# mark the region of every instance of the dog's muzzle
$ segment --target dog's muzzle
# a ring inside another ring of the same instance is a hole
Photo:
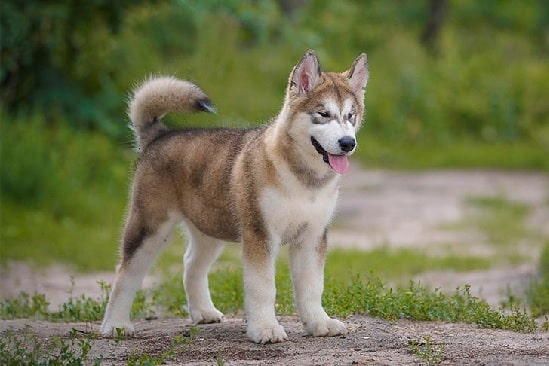
[[[313,137],[311,137],[311,142],[314,147],[318,153],[322,155],[323,161],[329,165],[335,172],[340,174],[344,174],[348,171],[349,165],[347,154],[351,152],[356,147],[356,142],[354,138],[349,136],[345,136],[338,141],[343,154],[332,154],[327,152],[317,140]]]

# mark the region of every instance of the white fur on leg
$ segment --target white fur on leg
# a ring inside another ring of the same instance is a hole
[[[135,293],[141,284],[143,277],[139,278],[130,275],[120,266],[118,266],[115,280],[102,324],[99,332],[104,336],[116,336],[119,331],[125,335],[132,336],[134,333],[134,328],[130,320],[130,312]]]
[[[208,273],[213,263],[217,258],[224,246],[223,242],[207,236],[202,233],[193,225],[189,223],[187,224],[188,234],[188,246],[184,258],[184,263],[185,267],[183,279],[187,296],[189,314],[194,324],[222,322],[223,318],[223,313],[216,309],[211,299],[208,283]]]
[[[290,262],[292,273],[296,302],[303,325],[306,333],[313,336],[333,336],[348,333],[344,324],[338,320],[330,318],[324,310],[321,304],[321,298],[323,290],[324,272],[324,258],[314,243],[306,242],[290,246]]]
[[[275,272],[274,265],[279,245],[272,245],[268,258],[266,258],[266,263],[254,263],[244,257],[244,273],[245,303],[247,318],[247,335],[253,342],[264,344],[281,342],[288,339],[287,334],[276,318],[274,305],[275,305],[276,292],[274,276]]]
[[[136,291],[140,288],[144,277],[147,271],[163,248],[169,243],[174,227],[179,220],[178,216],[171,214],[166,222],[159,227],[155,234],[145,239],[142,244],[136,251],[127,263],[123,263],[118,266],[112,290],[100,331],[103,336],[116,336],[121,331],[126,335],[134,335],[134,328],[130,320],[130,313]]]

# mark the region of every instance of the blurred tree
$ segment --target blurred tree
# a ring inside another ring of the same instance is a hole
[[[102,75],[98,75],[97,67],[104,67],[99,61],[90,59],[92,52],[100,58],[108,40],[105,34],[116,32],[121,28],[124,12],[130,7],[148,0],[121,0],[117,1],[103,0],[82,1],[72,0],[43,1],[39,0],[2,0],[0,4],[0,53],[2,61],[0,67],[0,82],[2,93],[2,107],[9,112],[32,107],[43,107],[46,112],[58,109],[58,113],[65,113],[71,117],[80,117],[84,120],[89,120],[90,112],[83,109],[91,107],[84,96],[101,88]],[[98,49],[90,52],[91,48],[99,45]],[[79,57],[85,51],[86,59]]]
[[[300,8],[304,6],[307,1],[308,0],[277,0],[277,2],[285,15],[288,17],[292,17],[295,12]]]
[[[447,0],[429,0],[429,9],[427,22],[421,36],[421,40],[423,43],[431,53],[436,54],[437,52],[437,40],[443,23],[446,16],[447,10]]]

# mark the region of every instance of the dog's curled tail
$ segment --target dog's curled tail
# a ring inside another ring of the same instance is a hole
[[[215,113],[215,107],[207,95],[196,85],[190,82],[171,77],[162,76],[164,77],[151,77],[144,82],[134,90],[129,102],[128,114],[132,124],[132,128],[135,132],[138,151],[142,151],[153,141],[162,134],[169,129],[161,122],[161,118],[167,113],[172,112],[195,112],[204,111]]]

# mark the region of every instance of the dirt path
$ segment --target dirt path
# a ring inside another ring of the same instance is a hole
[[[312,338],[303,335],[301,326],[296,317],[281,317],[281,323],[287,331],[290,340],[283,343],[267,345],[252,344],[245,338],[245,324],[242,319],[229,319],[221,324],[203,325],[188,345],[177,349],[173,356],[167,357],[165,363],[171,365],[213,365],[217,364],[236,365],[383,365],[416,365],[430,362],[451,365],[549,365],[549,333],[523,334],[499,330],[479,329],[473,326],[458,324],[400,321],[395,323],[364,316],[352,316],[345,321],[350,331],[348,335],[331,338]],[[188,320],[180,319],[142,321],[136,323],[137,337],[124,340],[100,339],[94,340],[89,356],[90,360],[102,357],[104,364],[125,365],[129,357],[147,354],[158,357],[169,348],[175,337],[182,334],[189,337],[192,326]],[[45,341],[56,336],[66,337],[73,328],[84,334],[97,330],[98,324],[58,324],[36,321],[18,321],[0,321],[0,334],[9,328],[21,333],[33,334]],[[433,358],[421,358],[414,353],[412,345],[414,341],[419,343],[419,348]],[[427,347],[424,337],[428,337],[433,346]]]
[[[467,229],[448,230],[448,224],[459,222],[467,218],[467,200],[476,197],[495,197],[525,205],[531,210],[526,221],[527,229],[549,241],[549,175],[538,173],[482,171],[445,171],[411,172],[369,171],[353,168],[351,173],[344,178],[338,214],[334,227],[330,234],[330,244],[348,248],[369,249],[381,246],[419,249],[435,255],[454,254],[493,257],[499,255],[498,250],[514,251],[525,259],[520,265],[497,267],[484,271],[458,273],[451,271],[431,272],[418,275],[413,279],[427,285],[449,291],[465,284],[471,285],[472,293],[484,299],[497,308],[508,289],[519,295],[536,274],[542,239],[537,239],[536,245],[514,245],[510,248],[498,248],[486,242],[480,233]]]
[[[467,198],[477,196],[499,197],[524,203],[530,207],[527,225],[545,238],[549,238],[549,176],[536,173],[473,172],[453,171],[415,173],[378,171],[365,171],[354,166],[344,180],[337,218],[329,238],[331,245],[349,248],[369,249],[382,245],[394,248],[420,248],[431,253],[444,255],[448,249],[466,255],[484,255],[491,252],[473,232],[442,229],[445,223],[461,221],[466,215],[465,202]],[[346,320],[351,333],[343,337],[316,339],[301,336],[302,328],[295,317],[283,317],[282,321],[291,339],[283,344],[260,346],[249,343],[245,336],[245,325],[242,319],[230,319],[223,324],[203,326],[186,351],[176,354],[167,364],[216,364],[216,360],[222,360],[227,364],[325,365],[342,364],[397,364],[401,365],[425,363],[412,352],[410,341],[429,336],[435,344],[443,344],[440,360],[444,364],[513,364],[522,365],[549,364],[549,333],[522,334],[504,331],[479,329],[471,325],[398,321],[393,323],[367,317],[354,316]],[[473,293],[497,306],[507,286],[520,292],[535,273],[539,246],[525,246],[519,248],[526,259],[520,265],[466,273],[445,272],[425,273],[415,278],[425,284],[453,291],[457,285],[471,284]],[[191,325],[186,319],[141,321],[136,326],[138,337],[118,342],[102,339],[93,340],[92,357],[104,356],[107,364],[124,364],[130,354],[146,352],[158,355],[168,348],[174,335],[189,332]],[[22,290],[44,292],[53,306],[66,301],[70,274],[63,266],[38,272],[21,263],[14,263],[0,277],[1,297],[13,296]],[[66,336],[73,327],[84,332],[97,329],[98,324],[55,324],[33,321],[0,321],[0,333],[12,328],[23,333],[23,328],[43,339],[57,335]],[[97,280],[112,282],[112,272],[86,275],[74,275],[73,295],[99,296]],[[155,279],[148,277],[145,287],[154,286]]]

